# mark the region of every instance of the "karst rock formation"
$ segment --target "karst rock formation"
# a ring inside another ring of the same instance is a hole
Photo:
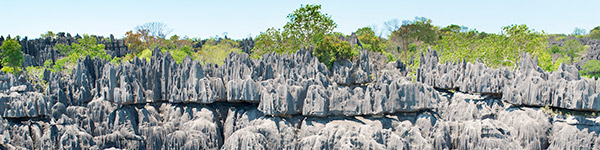
[[[600,81],[580,77],[576,67],[562,64],[556,72],[545,72],[538,67],[536,59],[523,52],[516,68],[492,68],[480,63],[454,62],[440,62],[436,51],[430,50],[420,57],[420,66],[414,75],[407,71],[407,66],[401,62],[387,62],[386,57],[378,53],[363,50],[354,60],[339,60],[329,69],[308,51],[303,50],[287,55],[268,53],[257,59],[252,59],[246,54],[231,53],[222,65],[205,65],[188,58],[178,65],[169,54],[156,49],[150,61],[135,59],[118,64],[88,57],[80,60],[70,75],[63,75],[45,70],[43,80],[49,85],[41,91],[23,77],[0,73],[0,149],[270,149],[600,149],[600,118],[596,115],[600,110]],[[567,112],[571,114],[553,114],[548,111]]]

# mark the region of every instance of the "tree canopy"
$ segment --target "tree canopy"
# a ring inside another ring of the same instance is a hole
[[[0,47],[2,51],[1,55],[2,59],[1,63],[2,63],[3,68],[1,70],[5,72],[10,73],[17,74],[21,70],[20,68],[22,64],[23,58],[23,53],[21,50],[21,46],[17,40],[12,39],[8,38],[10,39],[5,40]]]
[[[313,54],[322,62],[329,66],[336,60],[343,59],[349,59],[359,54],[358,53],[349,42],[341,40],[339,36],[332,31],[337,27],[337,25],[330,16],[321,12],[321,5],[304,5],[295,10],[286,17],[290,20],[283,26],[283,31],[274,28],[270,28],[258,35],[256,39],[257,41],[253,50],[253,57],[260,57],[262,54],[270,52],[285,53],[293,53],[300,49],[313,50]]]
[[[312,5],[308,4],[297,9],[287,16],[289,20],[284,27],[285,32],[289,33],[288,35],[292,42],[291,49],[310,48],[314,48],[318,42],[323,39],[324,35],[332,33],[337,26],[337,24],[332,20],[330,16],[321,12],[321,5]]]

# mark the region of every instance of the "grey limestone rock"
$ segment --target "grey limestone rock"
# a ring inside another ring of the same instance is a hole
[[[363,117],[325,118],[307,117],[301,124],[299,135],[298,149],[334,149],[338,148],[343,149],[448,149],[450,146],[450,138],[443,121],[437,119],[429,114],[407,114],[398,116],[374,117]]]
[[[279,116],[301,114],[303,107],[303,101],[306,96],[306,92],[304,88],[300,86],[296,85],[290,85],[294,83],[291,79],[285,80],[281,78],[275,78],[277,79],[268,80],[263,83],[263,87],[261,99],[259,104],[258,109],[266,115]]]
[[[226,85],[227,89],[227,101],[232,102],[241,102],[241,101],[245,102],[258,103],[261,99],[261,95],[260,95],[263,89],[260,84],[259,84],[250,78],[247,78],[243,80],[239,79],[230,80]]]
[[[336,83],[348,85],[349,84],[362,84],[372,82],[376,80],[376,74],[379,70],[383,68],[386,61],[386,58],[381,53],[377,53],[366,50],[360,50],[359,55],[356,61],[344,60],[340,60],[335,62],[332,66],[332,78]]]
[[[455,89],[463,92],[474,93],[483,93],[502,94],[504,87],[510,79],[512,79],[514,75],[511,71],[505,68],[493,69],[479,62],[473,63],[468,63],[464,61],[460,62],[451,62],[439,63],[439,59],[437,51],[428,50],[425,55],[421,55],[420,60],[421,65],[417,70],[417,81],[442,89]]]
[[[13,92],[8,95],[0,93],[0,111],[3,118],[32,118],[37,117],[46,116],[50,114],[50,110],[53,104],[46,96],[40,93],[34,92],[29,92],[21,93]]]
[[[258,111],[256,107],[248,106],[250,107],[232,107],[228,109],[227,118],[226,116],[225,121],[223,124],[223,132],[224,140],[227,140],[229,136],[230,136],[236,131],[243,128],[251,125],[250,123],[254,120],[259,119],[264,115],[262,112]]]
[[[328,115],[329,113],[329,100],[331,96],[330,91],[322,86],[318,85],[310,85],[308,89],[307,90],[307,94],[303,104],[302,114],[306,116],[317,116],[324,117]]]
[[[594,82],[594,79],[590,79],[580,78],[576,68],[572,66],[561,64],[557,71],[549,73],[542,70],[537,66],[537,58],[532,59],[528,54],[523,53],[519,62],[519,67],[515,74],[515,78],[507,85],[504,90],[503,99],[513,104],[519,105],[550,106],[568,109],[579,110],[587,110],[600,111],[600,97]]]
[[[554,117],[555,120],[552,125],[552,130],[549,137],[549,145],[548,149],[596,149],[600,148],[600,142],[599,138],[600,128],[600,117],[592,118],[586,118],[579,116],[570,116],[568,117]]]
[[[276,118],[265,117],[263,118],[255,119],[249,123],[249,125],[234,132],[230,135],[224,143],[221,149],[293,149],[297,146],[296,134],[296,130],[292,124],[283,118],[276,117]]]
[[[170,53],[163,53],[156,47],[150,60],[133,59],[114,64],[104,60],[87,58],[79,60],[71,74],[44,72],[44,81],[48,81],[47,88],[42,90],[40,85],[30,83],[25,75],[16,76],[0,72],[0,149],[578,149],[599,149],[600,118],[590,115],[600,111],[600,80],[580,78],[576,66],[562,65],[554,72],[545,72],[537,66],[537,60],[524,53],[516,69],[491,68],[481,63],[451,62],[440,63],[436,51],[429,50],[421,58],[415,81],[409,72],[411,68],[400,61],[387,63],[383,54],[362,49],[357,59],[337,61],[330,70],[313,55],[311,50],[300,50],[291,54],[268,53],[257,59],[250,58],[248,54],[230,53],[222,65],[210,64],[203,65],[187,56],[181,63],[176,63]],[[63,33],[58,39],[26,40],[26,65],[40,64],[39,59],[54,60],[61,56],[51,47],[57,43],[73,43],[81,36],[65,37]],[[98,39],[107,45],[107,52],[114,56],[121,56],[127,53],[121,41],[115,40]],[[554,114],[541,106],[550,106],[552,110],[576,112],[571,115]],[[356,36],[346,40],[361,46]],[[253,45],[245,43],[245,51]]]

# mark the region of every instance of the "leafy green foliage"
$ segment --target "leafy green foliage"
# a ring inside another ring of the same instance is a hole
[[[39,35],[43,38],[56,38],[56,34],[51,31],[47,31],[47,33]]]
[[[78,59],[85,57],[89,55],[92,58],[100,58],[108,60],[112,57],[104,51],[105,46],[102,44],[98,44],[96,37],[87,35],[83,35],[84,38],[78,39],[78,43],[73,43],[70,45],[63,45],[58,48],[60,52],[65,54],[66,57],[57,60],[54,63],[52,71],[59,72],[65,70],[68,72],[70,72],[76,63]]]
[[[16,67],[7,67],[5,66],[1,68],[1,72],[2,71],[6,73],[9,73],[16,74],[20,72],[20,68]]]
[[[49,68],[53,65],[53,61],[49,59],[44,62],[44,67]]]
[[[553,54],[559,53],[561,51],[559,46],[557,45],[552,45],[550,49],[550,53]]]
[[[591,59],[593,60],[589,60],[581,67],[580,74],[582,74],[584,76],[589,77],[593,77],[600,78],[600,61]]]
[[[589,38],[596,39],[600,40],[600,26],[595,27],[594,29],[590,30]]]
[[[438,31],[437,27],[432,25],[432,20],[422,17],[415,17],[414,21],[405,20],[403,24],[396,30],[391,33],[389,40],[399,47],[402,50],[408,50],[409,43],[422,42],[426,43],[431,44],[439,38]]]
[[[380,38],[376,36],[374,31],[369,27],[364,27],[362,28],[361,28],[356,31],[356,35],[364,49],[370,50],[376,52],[384,52],[386,46]]]
[[[35,66],[37,67],[29,66],[27,67],[26,68],[25,73],[27,76],[27,81],[31,82],[34,85],[40,85],[35,87],[39,88],[38,89],[38,90],[42,90],[46,89],[48,85],[46,81],[42,80],[44,76],[44,73],[45,67],[41,66]]]
[[[308,4],[297,9],[287,16],[289,20],[284,27],[285,32],[289,33],[287,38],[290,38],[291,45],[291,49],[309,48],[313,48],[318,43],[320,43],[319,39],[320,39],[325,35],[331,33],[338,25],[333,21],[329,15],[321,13],[321,5],[312,5]]]
[[[181,47],[183,48],[173,50],[171,51],[170,52],[172,56],[178,64],[182,63],[185,58],[185,57],[190,56],[194,56],[194,52],[193,52],[191,47]]]
[[[450,24],[452,25],[449,25],[439,30],[443,33],[445,33],[449,32],[458,33],[462,31],[463,27],[460,26],[455,24]]]
[[[212,39],[207,39],[205,43],[202,47],[201,50],[196,53],[196,58],[202,62],[205,65],[210,63],[219,65],[223,64],[224,61],[228,54],[234,52],[239,53],[243,53],[242,49],[239,48],[239,43],[230,39],[219,39],[217,42],[217,39],[214,39],[210,38]]]
[[[390,62],[398,60],[396,59],[398,58],[394,57],[394,55],[390,53],[385,52],[381,52],[387,57],[387,62]]]
[[[331,67],[334,62],[339,59],[349,59],[354,57],[358,55],[359,51],[352,48],[349,42],[341,40],[338,38],[334,37],[330,35],[326,35],[323,40],[319,43],[317,48],[313,51],[313,54],[318,58],[320,62],[323,62],[326,66]]]
[[[45,68],[41,66],[35,66],[37,67],[32,66],[28,66],[27,68],[26,66],[26,71],[28,75],[31,75],[39,79],[43,78],[43,73]]]
[[[300,8],[295,10],[287,16],[289,20],[284,27],[283,31],[274,28],[270,28],[266,31],[261,33],[257,38],[257,41],[253,50],[253,57],[258,57],[265,53],[271,52],[284,53],[291,53],[295,52],[299,49],[314,49],[313,54],[322,62],[330,67],[336,59],[349,59],[359,54],[358,51],[352,48],[349,42],[336,38],[344,35],[340,33],[332,33],[337,26],[329,15],[321,13],[321,5],[305,5]],[[374,37],[374,32],[369,28],[364,28],[360,34],[370,45],[369,49],[378,51],[382,48],[373,47],[372,43],[377,45],[377,37]]]
[[[583,46],[581,42],[575,39],[570,39],[566,41],[565,42],[564,46],[561,47],[563,48],[562,50],[564,54],[562,55],[568,57],[570,60],[570,64],[572,64],[579,59],[581,58],[579,57],[584,55],[585,54],[580,54],[585,51],[586,48]]]
[[[111,61],[110,59],[110,62],[115,64],[118,65],[120,65],[118,64],[124,61],[129,61],[129,62],[135,58],[135,55],[129,53],[122,57],[113,57]]]
[[[266,32],[261,32],[261,34],[256,37],[256,41],[255,46],[252,51],[252,57],[257,58],[268,52],[275,52],[280,54],[283,53],[291,53],[295,51],[295,50],[291,48],[290,42],[288,42],[288,38],[287,32],[282,33],[278,29],[272,28],[268,28]]]
[[[0,47],[2,51],[1,56],[2,60],[1,61],[3,67],[1,70],[5,72],[10,73],[16,74],[20,72],[20,67],[22,63],[23,59],[23,54],[21,50],[21,46],[18,42],[17,40],[12,39],[8,39],[4,41]]]
[[[138,52],[137,57],[141,59],[145,59],[146,61],[150,62],[152,54],[152,51],[149,49],[144,49],[146,50],[142,50],[139,54]]]
[[[432,47],[435,49],[441,50],[440,56],[441,62],[450,61],[459,61],[463,59],[469,62],[473,62],[479,60],[492,67],[498,67],[505,66],[514,67],[520,58],[520,54],[523,52],[527,52],[538,57],[539,64],[542,69],[549,71],[553,71],[556,67],[547,49],[548,45],[548,37],[543,33],[535,32],[531,30],[525,25],[512,25],[510,26],[503,27],[503,34],[499,35],[493,34],[485,34],[485,36],[479,36],[482,34],[475,31],[471,32],[461,33],[447,32],[445,36],[440,40],[436,41],[436,44]]]
[[[66,56],[67,55],[71,52],[72,49],[70,45],[65,44],[61,43],[57,44],[56,43],[55,47],[59,52],[61,54]]]
[[[332,34],[333,31],[337,26],[329,15],[320,12],[321,6],[319,5],[305,5],[300,8],[295,10],[286,17],[289,19],[281,32],[279,29],[271,28],[257,36],[257,41],[253,50],[253,57],[257,57],[269,52],[286,53],[292,53],[302,48],[311,49],[316,47],[323,40],[325,35]]]

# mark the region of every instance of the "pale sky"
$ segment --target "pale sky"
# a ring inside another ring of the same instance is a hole
[[[452,24],[462,25],[489,33],[500,33],[501,27],[513,24],[527,24],[530,28],[548,33],[559,33],[570,34],[577,27],[589,30],[600,25],[600,1],[585,0],[561,1],[548,0],[542,1],[513,0],[501,1],[436,1],[432,0],[410,1],[385,1],[381,0],[357,1],[343,0],[321,1],[287,1],[279,0],[227,1],[200,1],[170,0],[158,1],[148,0],[144,1],[130,0],[60,0],[52,1],[44,0],[0,0],[2,15],[0,22],[0,35],[17,35],[36,38],[47,31],[89,34],[106,36],[113,34],[117,37],[122,37],[124,33],[146,22],[161,22],[173,29],[172,34],[191,37],[202,38],[221,36],[226,32],[228,37],[235,39],[239,39],[257,35],[270,27],[282,28],[287,21],[286,16],[303,4],[321,4],[323,13],[329,14],[339,27],[334,31],[349,34],[361,27],[369,26],[384,29],[384,22],[392,19],[405,20],[413,20],[416,16],[420,16],[432,19],[434,25],[443,27]]]

